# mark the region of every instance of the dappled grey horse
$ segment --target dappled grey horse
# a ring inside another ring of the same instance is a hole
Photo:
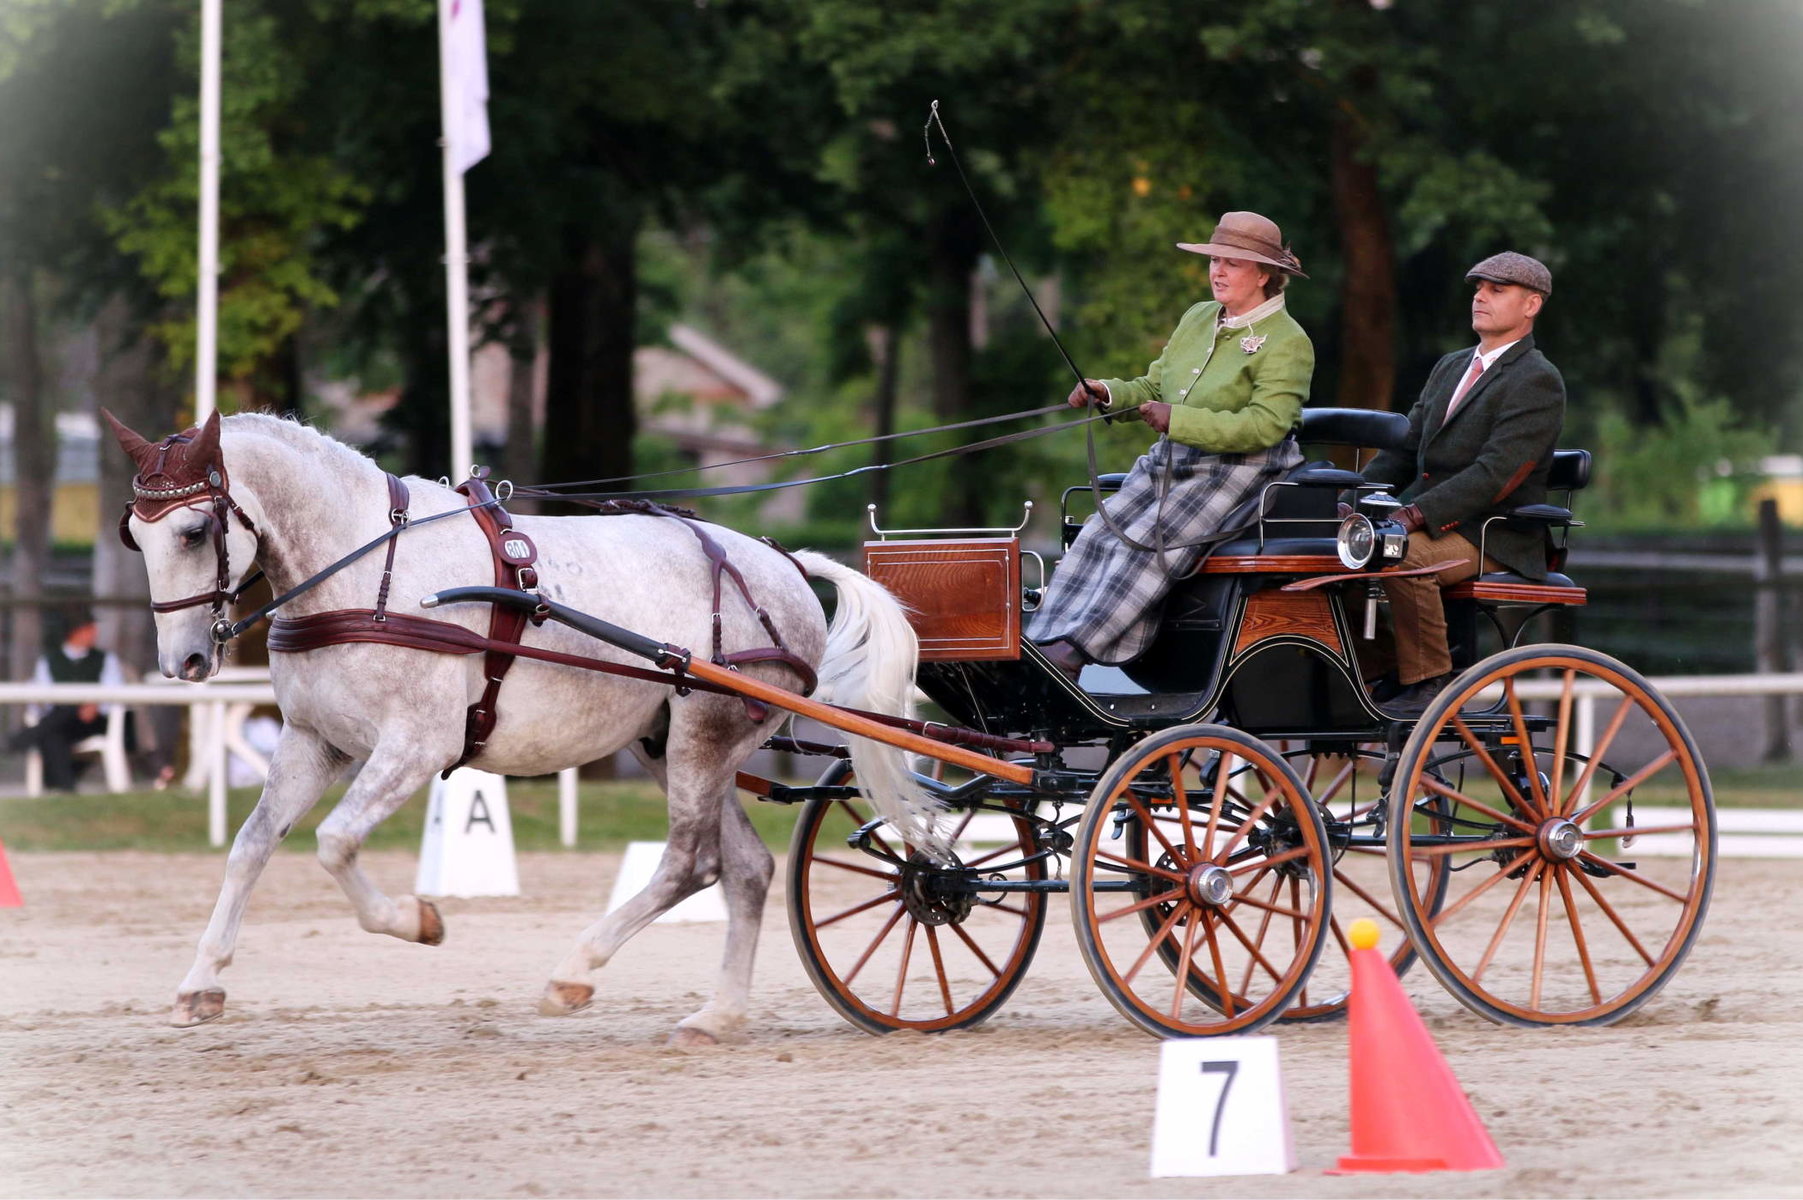
[[[160,669],[169,676],[200,682],[216,672],[225,657],[223,609],[258,564],[279,596],[358,548],[398,528],[390,541],[300,594],[281,608],[289,620],[372,608],[418,619],[420,598],[454,585],[494,583],[496,561],[462,494],[415,476],[397,484],[366,456],[306,426],[266,415],[214,416],[204,426],[153,444],[113,422],[138,467],[133,504],[120,532],[143,549],[156,616]],[[597,972],[632,935],[695,890],[721,881],[729,913],[724,959],[715,993],[704,1007],[679,1022],[672,1041],[708,1044],[744,1022],[757,933],[774,862],[735,796],[734,772],[786,716],[731,696],[522,658],[506,677],[495,724],[472,764],[505,775],[545,774],[631,748],[669,796],[669,844],[644,891],[587,928],[552,973],[539,1008],[549,1016],[575,1012],[593,1001]],[[444,924],[430,900],[384,894],[359,867],[358,852],[371,830],[465,753],[466,712],[485,691],[484,655],[356,641],[271,656],[271,674],[285,722],[261,799],[235,837],[217,904],[174,1004],[173,1024],[211,1021],[225,1010],[220,971],[230,963],[249,893],[273,850],[351,761],[365,760],[343,797],[318,828],[318,857],[349,897],[363,929],[430,945],[443,940]],[[536,543],[536,568],[544,597],[678,647],[719,646],[728,653],[777,644],[819,672],[821,698],[901,716],[910,705],[917,644],[901,609],[885,590],[857,572],[819,554],[784,552],[717,526],[706,529],[744,579],[745,593],[715,607],[717,577],[691,525],[650,514],[513,519],[512,527]],[[853,739],[857,778],[883,813],[919,829],[931,818],[900,751]],[[627,655],[555,623],[527,627],[521,639],[527,647],[625,663]],[[431,616],[485,637],[492,612],[486,604],[438,608]],[[797,668],[752,656],[739,669],[766,682],[798,688]],[[803,573],[834,585],[839,601],[831,629]]]

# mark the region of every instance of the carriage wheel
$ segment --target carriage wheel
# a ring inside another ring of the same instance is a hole
[[[1386,851],[1380,846],[1349,845],[1349,837],[1374,838],[1380,835],[1384,798],[1377,776],[1386,756],[1370,750],[1355,749],[1345,754],[1321,755],[1309,750],[1286,751],[1284,756],[1300,777],[1323,817],[1333,858],[1334,892],[1327,945],[1294,1002],[1278,1018],[1286,1022],[1337,1020],[1345,1013],[1351,986],[1350,943],[1347,931],[1354,920],[1369,917],[1384,931],[1380,944],[1394,947],[1389,957],[1393,969],[1400,977],[1418,958],[1392,897]],[[1414,885],[1424,912],[1438,912],[1450,879],[1444,855],[1421,858],[1413,865]],[[1429,803],[1443,809],[1446,802],[1436,797]]]
[[[1298,778],[1272,749],[1249,735],[1220,726],[1198,725],[1170,729],[1140,743],[1111,765],[1091,795],[1071,856],[1072,913],[1080,949],[1102,992],[1132,1022],[1158,1036],[1203,1036],[1253,1031],[1274,1019],[1297,997],[1325,941],[1330,903],[1329,853],[1322,823]],[[1148,970],[1155,957],[1164,970]]]
[[[1430,971],[1466,1006],[1502,1024],[1608,1024],[1628,1015],[1652,997],[1681,965],[1701,927],[1713,882],[1716,829],[1709,781],[1679,714],[1638,673],[1606,655],[1574,646],[1538,645],[1503,651],[1466,670],[1425,712],[1399,758],[1387,812],[1392,885],[1408,931]],[[1405,885],[1405,873],[1430,856],[1446,860],[1451,887],[1438,911],[1428,910]],[[1535,704],[1522,696],[1523,684],[1544,673],[1554,696]],[[1594,722],[1585,721],[1584,696],[1594,695]]]
[[[951,870],[934,865],[887,826],[871,835],[871,846],[907,863],[905,867],[848,846],[847,839],[877,814],[868,799],[810,799],[803,807],[792,837],[788,866],[790,928],[803,964],[822,996],[845,1020],[873,1034],[902,1030],[942,1031],[979,1025],[1001,1007],[1024,976],[1046,923],[1045,893],[970,891],[969,879],[1045,880],[1045,860],[1021,861],[1036,852],[1032,825],[1020,817],[976,825],[974,811],[946,813],[956,860]],[[821,776],[822,787],[850,783],[850,765],[841,761]]]

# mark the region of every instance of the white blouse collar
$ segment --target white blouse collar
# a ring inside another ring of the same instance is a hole
[[[1219,318],[1221,326],[1228,329],[1238,329],[1245,328],[1285,308],[1285,296],[1281,292],[1256,307],[1238,316],[1227,316],[1224,307]]]

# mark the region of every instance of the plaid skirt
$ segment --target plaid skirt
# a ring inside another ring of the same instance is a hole
[[[1026,635],[1037,644],[1064,640],[1078,647],[1094,661],[1115,666],[1142,655],[1156,633],[1164,598],[1176,577],[1189,573],[1210,547],[1183,544],[1221,540],[1239,531],[1222,527],[1231,512],[1304,459],[1293,438],[1256,454],[1217,455],[1161,438],[1138,460],[1119,493],[1104,502],[1108,514],[1127,535],[1144,545],[1154,546],[1160,529],[1164,544],[1184,547],[1159,554],[1125,545],[1100,519],[1090,519],[1058,566],[1039,609],[1030,618]]]

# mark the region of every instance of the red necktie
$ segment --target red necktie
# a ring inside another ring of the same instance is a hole
[[[1477,380],[1484,370],[1484,362],[1481,356],[1474,354],[1471,368],[1448,404],[1446,416],[1448,420],[1460,402]]]

